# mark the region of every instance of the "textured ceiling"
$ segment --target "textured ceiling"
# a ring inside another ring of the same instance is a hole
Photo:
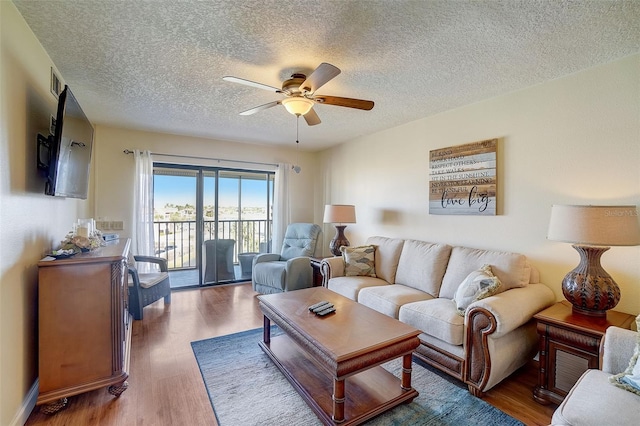
[[[375,107],[370,112],[322,104],[314,107],[323,122],[310,128],[300,119],[300,148],[315,150],[484,99],[547,81],[602,63],[640,52],[640,1],[523,1],[513,0],[479,1],[325,0],[107,1],[75,0],[53,1],[13,0],[93,122],[115,126],[227,140],[295,146],[295,119],[281,105],[246,117],[237,113],[283,97],[278,94],[221,80],[224,75],[231,75],[277,87],[294,72],[309,73],[324,61],[338,66],[343,72],[320,89],[319,94],[375,100]]]

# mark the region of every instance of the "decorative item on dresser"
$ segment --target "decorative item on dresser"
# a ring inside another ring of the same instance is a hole
[[[534,390],[534,399],[538,402],[545,405],[549,403],[560,404],[569,391],[584,372],[588,369],[596,369],[600,368],[599,350],[601,341],[608,327],[613,326],[629,329],[634,319],[632,315],[611,310],[607,311],[606,317],[585,316],[572,310],[571,304],[566,301],[562,301],[538,313],[534,317],[537,321],[537,328],[540,339],[539,379],[538,384]]]
[[[353,205],[325,205],[324,216],[323,223],[334,223],[336,228],[336,233],[329,246],[331,253],[335,256],[341,256],[340,247],[343,246],[349,246],[350,244],[344,233],[345,226],[344,223],[356,223],[355,206]]]
[[[66,405],[67,397],[108,386],[108,391],[117,397],[127,388],[131,334],[131,317],[128,311],[127,288],[127,261],[130,239],[123,239],[108,243],[103,247],[60,260],[47,257],[38,263],[39,385],[39,393],[36,404],[41,406],[41,411],[51,415]]]
[[[580,264],[565,276],[562,282],[563,295],[573,306],[573,312],[594,316],[605,317],[606,311],[616,306],[621,296],[619,287],[613,279],[600,265],[600,256],[612,246],[629,246],[640,245],[640,226],[638,222],[638,214],[636,206],[552,205],[548,234],[549,240],[573,243],[573,247],[580,253]]]

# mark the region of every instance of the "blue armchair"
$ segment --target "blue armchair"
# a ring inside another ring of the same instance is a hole
[[[288,226],[284,237],[282,249],[280,254],[265,253],[257,255],[254,259],[252,271],[252,287],[256,292],[264,294],[278,293],[311,287],[313,283],[313,273],[309,258],[314,255],[321,231],[320,225],[307,223],[295,223]]]

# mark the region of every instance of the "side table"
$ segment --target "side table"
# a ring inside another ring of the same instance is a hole
[[[540,338],[539,371],[539,377],[538,384],[533,393],[534,400],[543,405],[551,403],[560,404],[569,391],[586,369],[596,369],[600,367],[599,350],[600,343],[607,328],[613,326],[629,329],[634,320],[634,316],[625,313],[609,310],[606,317],[594,317],[573,313],[571,304],[567,301],[561,301],[533,316],[537,321],[537,330]]]

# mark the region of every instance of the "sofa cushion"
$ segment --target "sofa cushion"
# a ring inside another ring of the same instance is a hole
[[[376,277],[374,260],[375,262],[375,247],[371,245],[354,247],[341,246],[340,248],[343,258],[345,266],[345,276],[367,276]]]
[[[498,277],[502,283],[499,292],[505,291],[512,288],[526,286],[529,282],[531,268],[524,255],[515,253],[483,250],[461,247],[453,247],[447,268],[444,276],[442,285],[439,296],[451,299],[454,297],[456,291],[460,284],[471,272],[480,268],[486,264],[491,264],[494,275]]]
[[[621,388],[640,395],[640,314],[636,319],[636,327],[638,331],[636,334],[636,345],[628,366],[622,373],[613,376],[609,379],[612,383]]]
[[[455,302],[459,315],[464,315],[467,308],[470,304],[476,301],[490,296],[498,292],[501,282],[492,272],[490,265],[484,265],[483,267],[470,273],[460,285],[455,293],[453,301]]]
[[[400,321],[419,329],[430,335],[453,345],[462,345],[464,337],[464,317],[458,315],[455,304],[450,299],[439,298],[405,304],[400,309],[398,317]]]
[[[616,425],[631,425],[638,424],[638,413],[640,413],[640,400],[639,396],[616,387],[608,382],[608,374],[596,369],[586,371],[578,380],[552,416],[552,425],[572,425],[589,426]]]
[[[397,239],[375,236],[367,239],[366,245],[376,245],[375,260],[376,276],[390,283],[394,283],[399,259],[404,242],[402,239]]]
[[[438,297],[443,276],[444,276],[451,251],[451,247],[447,245],[431,243],[413,240],[406,240],[403,246],[399,261],[395,279],[395,283],[405,285],[425,292],[434,297]]]
[[[422,291],[406,286],[398,284],[393,285],[362,288],[358,295],[358,302],[388,316],[398,319],[399,311],[400,307],[405,304],[417,301],[432,299],[432,296]]]
[[[364,288],[376,286],[387,286],[391,284],[379,278],[359,276],[352,276],[350,277],[336,277],[329,280],[327,285],[328,289],[340,294],[357,302],[358,293]]]

